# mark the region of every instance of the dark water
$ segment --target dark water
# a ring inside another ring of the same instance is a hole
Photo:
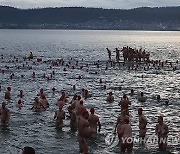
[[[5,69],[5,65],[11,66],[9,70],[5,70],[4,74],[0,73],[0,84],[2,88],[0,96],[2,102],[7,85],[12,87],[12,98],[7,105],[11,113],[11,117],[9,126],[5,128],[1,125],[0,130],[0,145],[1,143],[0,153],[7,154],[17,154],[21,151],[16,147],[33,146],[39,154],[62,154],[67,153],[74,154],[78,153],[78,143],[76,137],[76,132],[71,132],[69,126],[69,119],[65,119],[63,131],[57,131],[53,120],[54,112],[57,108],[56,103],[60,95],[60,90],[66,90],[70,100],[75,92],[80,94],[81,88],[87,88],[93,96],[85,101],[85,105],[88,109],[93,106],[100,118],[102,129],[96,140],[88,141],[88,145],[90,153],[119,153],[119,146],[108,146],[105,141],[106,136],[113,131],[117,116],[119,115],[119,109],[118,102],[124,93],[128,93],[133,88],[137,94],[143,90],[148,100],[144,103],[137,102],[137,95],[130,98],[132,104],[130,108],[130,119],[134,137],[138,135],[138,121],[137,108],[141,106],[148,120],[147,131],[147,136],[150,137],[155,134],[155,126],[157,123],[157,116],[161,114],[165,116],[164,121],[169,127],[169,139],[178,138],[178,142],[170,142],[167,151],[173,153],[178,153],[180,150],[180,141],[179,137],[180,133],[180,75],[179,64],[175,64],[176,60],[180,60],[180,32],[157,32],[135,31],[82,31],[50,30],[0,30],[0,54],[4,54],[4,59],[0,60],[1,69]],[[135,48],[144,48],[151,53],[150,59],[170,60],[178,69],[174,72],[168,63],[163,69],[159,70],[152,68],[147,71],[143,70],[143,65],[136,71],[128,70],[128,66],[123,67],[122,64],[106,71],[104,61],[107,61],[107,53],[105,48],[108,47],[113,50],[118,47],[128,46]],[[29,54],[31,50],[37,57],[41,57],[45,60],[54,59],[63,57],[68,62],[71,57],[75,60],[84,58],[83,63],[93,64],[97,59],[101,61],[100,69],[93,65],[90,66],[89,71],[76,69],[68,69],[65,73],[62,66],[53,68],[55,75],[50,82],[42,78],[43,74],[49,75],[52,71],[49,63],[34,63],[30,60],[28,64],[33,67],[33,71],[26,68],[21,69],[17,69],[17,66],[22,66],[23,62],[23,57]],[[51,107],[47,110],[40,113],[35,113],[30,110],[34,97],[43,86]],[[142,145],[134,143],[134,153],[149,153],[159,153],[156,143],[149,143]],[[23,108],[19,111],[15,106],[18,99],[17,95],[19,89],[23,89],[25,94],[23,98]],[[155,100],[156,94],[160,94],[162,98],[168,98],[171,104],[165,107],[164,102],[159,103]],[[105,101],[108,91],[113,91],[115,98],[115,102],[110,104]],[[101,77],[106,84],[108,89],[103,90],[102,85],[98,82]],[[21,60],[17,63],[8,60],[12,60],[14,55]],[[58,92],[52,95],[51,88],[55,86]],[[78,90],[72,91],[72,85],[76,84]],[[9,77],[14,71],[15,76],[11,81]],[[36,74],[36,79],[31,77],[34,70]],[[76,79],[80,74],[83,78],[80,80]],[[115,88],[119,86],[123,87],[121,91]],[[96,70],[99,74],[93,74]],[[22,74],[26,78],[20,78]],[[67,103],[64,109],[66,112]]]

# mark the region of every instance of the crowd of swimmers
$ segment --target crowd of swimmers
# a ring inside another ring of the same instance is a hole
[[[163,61],[159,60],[154,60],[150,59],[150,53],[148,52],[144,49],[144,51],[141,47],[140,49],[132,48],[128,46],[121,48],[115,48],[115,51],[113,51],[114,52],[116,53],[115,57],[115,61],[112,57],[112,51],[111,49],[107,48],[106,49],[108,53],[108,58],[110,63],[112,67],[115,67],[116,63],[119,63],[120,61],[120,52],[122,52],[122,56],[123,60],[122,62],[124,66],[126,62],[133,62],[131,66],[129,66],[129,69],[136,70],[137,70],[139,66],[139,62],[144,62],[145,66],[144,65],[144,70],[149,70],[151,64],[155,69],[160,70],[162,67],[163,69],[165,65],[169,64],[173,71],[176,71],[177,69],[176,64],[180,63],[179,62],[178,60],[174,63],[177,63],[173,65],[173,64],[170,60],[170,62],[167,60]]]
[[[54,116],[55,124],[56,128],[61,129],[64,127],[63,122],[67,116],[70,120],[70,126],[71,130],[77,130],[77,138],[79,145],[79,152],[84,154],[88,153],[88,149],[87,140],[88,139],[96,135],[101,129],[101,124],[99,118],[95,113],[95,108],[87,109],[84,105],[84,100],[81,98],[87,99],[92,96],[89,92],[88,89],[82,88],[81,95],[75,94],[70,102],[68,102],[68,96],[66,91],[62,91],[61,95],[57,101],[58,110],[54,112]],[[130,119],[129,118],[129,107],[131,104],[127,95],[131,96],[135,95],[133,88],[128,95],[124,94],[119,102],[120,110],[120,114],[114,127],[114,133],[117,133],[119,138],[120,143],[120,148],[122,152],[128,151],[128,153],[131,153],[133,149],[133,143],[129,143],[125,140],[129,137],[132,137],[132,129],[129,123]],[[161,150],[165,150],[168,142],[162,142],[161,138],[168,140],[167,139],[168,131],[168,127],[163,121],[163,116],[158,116],[158,124],[156,125],[155,132],[158,137],[158,145]],[[34,102],[31,108],[34,112],[38,112],[48,109],[49,105],[46,95],[43,88],[41,88],[38,94],[34,97]],[[139,118],[139,137],[143,139],[145,138],[147,129],[146,127],[148,120],[143,113],[143,109],[139,107],[138,111]],[[3,100],[0,110],[0,117],[2,125],[8,125],[10,117],[10,111],[6,105],[8,104]],[[51,62],[52,66],[66,66],[65,69],[70,67],[73,69],[78,67],[78,65],[80,69],[87,67],[88,69],[88,64],[84,66],[79,64],[76,60],[76,64],[71,66],[72,62],[65,63],[64,59],[58,59]],[[23,106],[21,99],[25,96],[23,90],[20,90],[18,95],[19,99],[16,106],[20,111]],[[4,97],[7,101],[11,99],[11,87],[7,87]],[[107,95],[106,101],[110,103],[114,102],[114,97],[112,92],[109,92],[108,97]],[[142,102],[146,102],[146,98],[143,92],[141,92],[139,98],[138,96],[138,101]],[[50,77],[47,78],[48,80],[52,78],[53,75],[55,75],[55,71],[53,70]],[[128,47],[122,49],[130,52],[132,49]],[[161,101],[160,95],[157,95],[157,101]],[[68,115],[66,114],[65,110],[65,105],[68,105],[67,109]],[[33,59],[33,56],[31,52],[28,59]],[[120,56],[119,58],[119,53],[117,53],[116,58],[119,62]],[[36,76],[35,72],[33,72],[31,77],[35,78]],[[76,85],[73,85],[71,89],[76,90]],[[56,88],[52,87],[52,92],[56,92]],[[10,78],[11,80],[15,74],[11,74]],[[111,58],[110,51],[108,51],[110,60]],[[103,83],[102,79],[100,79],[99,83]],[[120,52],[120,51],[117,47],[116,52]],[[33,68],[30,66],[27,67],[31,70]],[[79,79],[83,78],[80,75],[78,78]],[[98,67],[98,61],[95,65]],[[104,85],[103,88],[106,89],[106,85]],[[163,65],[161,62],[157,63]],[[144,52],[140,50],[139,52]],[[4,72],[1,70],[2,74]],[[0,56],[3,58],[3,55]],[[46,74],[43,75],[46,77]],[[168,101],[165,102],[168,104]],[[63,70],[66,71],[66,69]],[[1,85],[0,88],[1,91]]]
[[[82,89],[82,95],[74,94],[73,98],[68,103],[68,96],[65,91],[61,91],[61,95],[57,101],[58,110],[54,112],[55,126],[56,128],[61,130],[64,127],[63,122],[67,116],[70,120],[70,127],[72,131],[77,130],[77,138],[79,145],[79,152],[84,154],[88,153],[87,139],[94,137],[96,137],[96,135],[101,129],[101,124],[99,118],[95,113],[95,108],[92,107],[88,110],[84,105],[83,97],[86,101],[87,98],[91,97],[87,89]],[[128,94],[124,94],[118,104],[120,107],[120,114],[117,119],[114,129],[114,133],[117,133],[119,138],[121,152],[125,152],[127,150],[128,153],[132,153],[133,147],[133,142],[129,143],[127,140],[132,136],[132,129],[130,123],[129,114],[129,107],[131,104],[127,95],[131,96],[135,95],[133,88]],[[163,121],[163,116],[158,116],[158,123],[155,128],[155,132],[158,137],[158,145],[161,150],[166,150],[167,142],[168,131],[168,127]],[[34,102],[31,109],[35,112],[39,112],[45,110],[49,107],[49,104],[43,89],[42,87],[39,92],[35,97]],[[143,108],[138,108],[139,122],[139,137],[143,139],[145,138],[147,130],[146,126],[147,126],[148,121],[146,117],[143,113]],[[0,116],[2,125],[8,125],[10,117],[10,110],[6,107],[6,103],[7,102],[3,101],[0,110]],[[7,100],[11,99],[11,87],[7,87],[7,91],[5,93],[4,98]],[[109,92],[106,99],[107,102],[110,103],[114,102],[114,97],[112,92]],[[137,101],[146,102],[146,98],[142,91]],[[20,100],[17,101],[16,107],[20,110],[22,107],[22,102]],[[22,89],[18,95],[21,98],[24,96]],[[69,114],[67,115],[65,111],[65,104],[68,105],[67,110]],[[157,95],[157,101],[161,100],[159,95]],[[163,141],[166,140],[166,142]]]
[[[124,47],[122,49],[116,48],[115,47],[115,51],[114,52],[116,53],[115,58],[118,63],[120,59],[120,52],[122,52],[122,55],[124,62],[129,61],[137,61],[135,62],[142,61],[149,61],[150,53],[142,49],[143,48],[138,49],[132,48],[128,46]],[[106,48],[108,53],[108,56],[109,60],[112,60],[112,51],[108,48]]]

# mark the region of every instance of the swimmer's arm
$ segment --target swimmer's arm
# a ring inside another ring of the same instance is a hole
[[[62,119],[65,119],[66,115],[64,111]]]
[[[98,132],[100,132],[101,128],[101,124],[99,120],[98,122],[98,126],[99,126]]]
[[[117,125],[118,125],[118,121],[117,121],[115,126],[114,133],[116,133]]]
[[[158,136],[158,125],[156,125],[155,132]]]
[[[41,106],[46,110],[46,109],[41,102]]]
[[[34,107],[34,104],[31,109],[31,111]]]
[[[57,112],[55,112],[54,117],[55,120],[57,117]]]
[[[166,126],[165,129],[164,135],[167,135],[169,132],[168,126]]]

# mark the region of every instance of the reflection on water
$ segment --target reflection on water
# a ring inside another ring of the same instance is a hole
[[[0,153],[7,154],[11,153],[15,154],[21,152],[17,147],[32,146],[37,150],[38,154],[51,154],[68,153],[73,154],[78,153],[79,149],[76,137],[76,132],[71,132],[69,126],[69,120],[65,119],[62,131],[56,130],[53,118],[54,112],[57,108],[55,104],[60,95],[60,90],[66,90],[70,100],[75,92],[80,94],[81,88],[87,88],[93,96],[84,101],[87,108],[95,107],[97,115],[99,115],[102,126],[102,131],[95,140],[88,142],[90,153],[103,153],[108,154],[119,153],[119,145],[110,148],[106,145],[105,140],[106,136],[114,130],[114,125],[119,114],[119,110],[118,102],[124,93],[129,93],[132,88],[135,90],[136,95],[129,98],[131,102],[130,113],[131,124],[133,131],[133,136],[137,136],[138,132],[138,122],[137,107],[143,107],[144,112],[148,119],[147,132],[147,136],[154,135],[157,122],[157,116],[162,113],[170,129],[169,136],[170,138],[179,136],[180,132],[180,122],[179,118],[180,114],[180,77],[179,64],[173,64],[177,66],[177,71],[173,72],[170,66],[166,65],[163,69],[159,70],[152,68],[145,72],[141,64],[137,71],[132,70],[128,70],[128,66],[117,65],[113,68],[105,70],[107,58],[107,54],[105,48],[108,47],[113,50],[116,47],[122,47],[126,45],[137,48],[142,47],[151,53],[151,59],[157,59],[173,61],[180,60],[180,32],[148,32],[126,31],[61,31],[13,30],[0,30],[1,37],[0,44],[0,53],[4,55],[4,59],[0,59],[1,71],[7,64],[10,68],[3,75],[1,72],[0,83],[2,87],[0,94],[1,101],[3,100],[6,87],[10,85],[12,88],[12,99],[7,105],[11,112],[11,117],[9,127],[0,127],[1,144]],[[67,62],[73,56],[74,61],[84,59],[83,63],[90,63],[89,73],[86,69],[68,69],[65,73],[62,66],[58,67],[53,67],[55,74],[52,79],[48,81],[43,78],[44,72],[49,77],[52,72],[49,63],[27,61],[27,63],[23,61],[23,57],[27,55],[31,49],[37,57],[41,57],[45,60],[64,57]],[[50,108],[46,111],[35,113],[30,110],[35,96],[43,86],[48,100],[50,104]],[[142,145],[134,143],[134,152],[139,154],[152,153],[160,153],[157,148],[157,144],[149,143]],[[15,106],[18,99],[17,95],[20,89],[24,90],[23,105],[22,110],[18,110]],[[173,153],[180,151],[180,142],[176,143],[170,143],[167,150]],[[108,91],[112,91],[115,97],[115,102],[110,104],[105,101]],[[137,101],[137,96],[143,90],[148,99],[143,103]],[[155,99],[158,93],[161,97],[170,101],[170,106],[165,106],[163,101],[158,103]],[[92,63],[98,60],[102,61],[99,69]],[[14,55],[19,58],[19,62],[8,62],[13,59]],[[22,64],[32,66],[33,70],[30,70],[26,67],[22,68]],[[57,91],[54,95],[51,91],[52,87],[56,87]],[[12,72],[16,74],[11,81],[9,77]],[[36,78],[32,78],[33,71],[36,71]],[[71,90],[74,83],[76,86],[76,91]],[[81,80],[76,79],[79,75],[83,76]],[[103,81],[102,85],[98,82],[101,77]],[[105,83],[108,89],[102,88]],[[16,69],[19,65],[22,69]],[[65,111],[66,109],[68,104],[65,104]],[[21,79],[21,75],[26,76]],[[122,89],[117,89],[120,85]],[[93,73],[97,70],[98,74]]]

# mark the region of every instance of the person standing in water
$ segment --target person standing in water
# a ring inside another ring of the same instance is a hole
[[[139,121],[139,130],[140,128],[139,133],[139,137],[143,139],[144,139],[146,134],[147,128],[146,130],[147,121],[146,117],[142,114],[143,109],[141,108],[138,109]]]
[[[59,110],[57,111],[55,111],[54,119],[56,120],[56,128],[62,129],[63,125],[63,121],[65,118],[65,112],[63,109],[62,111],[63,105],[59,105]]]
[[[129,105],[131,104],[126,94],[124,94],[122,99],[120,100],[119,105],[121,108],[121,113],[124,109],[125,110],[127,115],[129,115]]]
[[[31,51],[28,57],[29,60],[34,58],[34,56],[32,52]]]
[[[126,110],[123,110],[119,116],[118,115],[117,121],[115,126],[114,133],[116,133],[116,130],[121,128],[121,127],[124,123],[125,118],[126,119],[129,119],[129,117],[126,113]],[[119,139],[121,139],[120,135],[119,137],[118,135]]]
[[[99,128],[98,131],[99,132],[100,132],[101,126],[99,119],[99,117],[93,113],[95,112],[94,108],[91,108],[90,111],[91,114],[89,115],[88,119],[90,126],[90,128],[96,132],[97,134],[97,124]]]
[[[109,60],[111,60],[111,50],[108,48],[106,48],[108,53]]]
[[[106,99],[106,101],[111,103],[112,102],[114,101],[114,97],[112,92],[109,92],[109,94]]]
[[[156,125],[155,132],[157,134],[158,138],[158,145],[160,150],[166,150],[167,144],[167,139],[169,131],[168,127],[167,125],[163,123],[163,118],[164,117],[160,116],[158,118],[158,124]]]
[[[7,91],[5,93],[5,99],[6,99],[10,100],[11,98],[11,93],[10,95],[11,87],[7,87]]]
[[[129,119],[124,119],[123,123],[121,127],[117,129],[118,135],[119,136],[121,137],[121,146],[120,144],[121,148],[121,152],[124,153],[125,153],[126,149],[128,154],[132,153],[133,147],[132,131],[132,129],[129,123]]]
[[[1,122],[3,125],[7,125],[9,121],[10,117],[10,112],[8,108],[6,107],[6,103],[4,102],[2,102],[2,107],[0,109],[0,114]]]

